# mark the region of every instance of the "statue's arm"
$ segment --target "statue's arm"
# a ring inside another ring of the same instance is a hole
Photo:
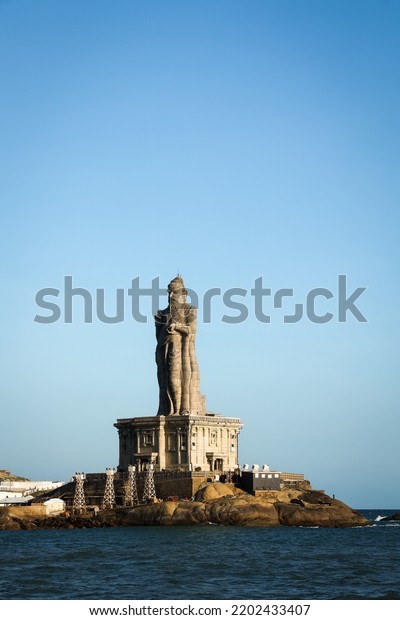
[[[175,330],[186,335],[193,334],[196,332],[197,308],[191,308],[186,317],[185,323],[174,323]]]
[[[176,331],[185,335],[188,335],[190,332],[190,328],[187,326],[181,323],[175,323],[174,326],[175,331]]]

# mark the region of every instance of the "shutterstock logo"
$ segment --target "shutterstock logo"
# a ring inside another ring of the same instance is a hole
[[[252,314],[260,323],[282,322],[290,324],[297,323],[305,319],[317,324],[325,324],[335,319],[344,324],[349,318],[365,324],[367,319],[356,304],[367,287],[359,287],[348,293],[347,275],[338,275],[337,286],[334,292],[327,288],[312,288],[301,301],[296,301],[294,288],[281,288],[274,291],[270,288],[265,288],[262,277],[257,277],[250,289],[238,288],[231,288],[224,291],[220,288],[209,288],[200,297],[194,289],[184,288],[181,304],[182,311],[188,302],[199,309],[199,320],[205,323],[210,323],[214,320],[220,320],[225,323],[234,324],[245,322]],[[64,289],[44,288],[36,292],[35,299],[37,307],[48,312],[44,315],[36,314],[33,321],[43,324],[50,324],[60,321],[66,323],[78,322],[91,323],[95,320],[108,324],[122,323],[127,319],[142,323],[152,322],[157,311],[167,305],[168,291],[164,288],[160,288],[159,277],[153,278],[149,288],[141,288],[139,276],[133,279],[129,289],[116,288],[115,293],[115,312],[111,315],[105,313],[105,290],[101,288],[96,289],[94,294],[84,288],[73,286],[72,276],[64,276]],[[143,314],[141,302],[145,298],[151,298],[151,313]],[[223,315],[215,316],[218,302],[222,301]],[[73,301],[79,299],[84,308],[74,306]],[[128,313],[125,306],[129,306]]]

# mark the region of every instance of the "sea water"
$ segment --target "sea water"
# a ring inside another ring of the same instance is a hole
[[[360,511],[373,522],[371,526],[342,529],[288,527],[284,528],[202,526],[136,527],[62,530],[0,531],[0,599],[81,599],[85,600],[230,599],[400,599],[400,522],[382,522],[380,517],[400,510]]]

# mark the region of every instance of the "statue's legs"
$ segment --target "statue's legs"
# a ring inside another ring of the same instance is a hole
[[[182,359],[181,355],[182,343],[182,339],[180,335],[174,335],[168,345],[167,361],[168,369],[168,392],[172,402],[173,409],[172,413],[179,414],[181,410],[182,392]]]
[[[168,393],[168,370],[166,356],[166,347],[157,347],[156,352],[157,375],[159,387],[159,404],[158,415],[169,415],[172,411],[172,405]]]
[[[181,408],[179,413],[189,413],[191,410],[191,366],[190,359],[189,344],[190,336],[187,336],[182,339],[182,393]]]

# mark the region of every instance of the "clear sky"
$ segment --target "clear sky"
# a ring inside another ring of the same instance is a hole
[[[147,324],[132,319],[127,293],[125,321],[114,324],[84,322],[82,301],[74,299],[72,324],[63,322],[64,276],[73,276],[73,284],[94,293],[103,288],[108,314],[114,313],[117,287],[127,291],[136,276],[145,288],[159,275],[162,287],[179,272],[200,297],[210,288],[243,288],[248,296],[234,298],[248,306],[248,320],[237,324],[222,322],[221,316],[238,314],[215,298],[210,323],[204,323],[200,306],[197,343],[202,388],[209,410],[242,418],[245,425],[240,435],[240,463],[267,463],[276,470],[303,472],[313,485],[359,508],[400,508],[399,462],[399,129],[400,3],[388,0],[147,1],[10,0],[0,2],[0,51],[1,343],[1,425],[0,466],[35,479],[68,479],[75,471],[98,472],[119,462],[115,418],[156,414],[158,393],[154,355],[155,337],[149,300],[141,301]],[[318,286],[331,290],[333,299],[317,298],[316,314],[333,313],[332,321],[317,325],[306,317],[296,323],[283,323],[283,315],[294,313],[294,303],[304,304],[308,292]],[[257,321],[250,289],[261,276],[267,289],[293,288],[293,298],[284,298],[282,309],[274,308],[272,298],[264,297],[263,308],[271,323]],[[360,322],[348,311],[346,323],[338,320],[338,274],[347,274],[347,295],[359,287],[367,287],[355,303],[369,322]],[[35,314],[49,315],[35,304],[36,291],[48,287],[59,289],[60,320],[44,325],[34,321]]]

